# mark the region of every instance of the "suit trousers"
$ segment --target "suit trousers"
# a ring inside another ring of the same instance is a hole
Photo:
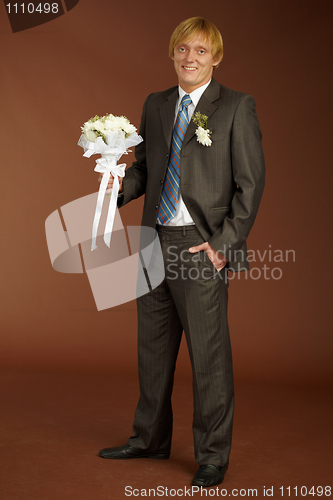
[[[173,419],[171,400],[176,362],[183,330],[185,334],[192,367],[193,381],[193,429],[195,456],[196,460],[200,465],[209,464],[224,466],[228,461],[231,445],[234,398],[233,378],[231,349],[227,317],[228,289],[227,269],[223,269],[218,273],[204,250],[193,255],[187,250],[191,247],[205,242],[196,227],[192,225],[179,227],[157,226],[164,262],[165,278],[161,284],[149,293],[137,299],[138,321],[138,353],[140,396],[136,411],[133,427],[133,435],[128,442],[134,447],[148,452],[170,453]]]

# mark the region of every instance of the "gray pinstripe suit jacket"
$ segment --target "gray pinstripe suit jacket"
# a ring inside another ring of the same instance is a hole
[[[191,120],[182,146],[180,163],[181,175],[180,190],[184,201],[202,237],[229,259],[228,268],[235,271],[249,268],[247,259],[246,240],[257,214],[264,186],[265,172],[264,156],[261,144],[261,133],[256,113],[256,106],[253,97],[227,88],[212,79],[197,105],[196,110],[208,116],[208,127],[212,132],[212,145],[207,147],[200,144],[195,135],[196,126]],[[178,86],[165,91],[152,94],[145,100],[139,134],[145,139],[135,150],[136,161],[126,172],[124,180],[124,195],[122,205],[144,194],[145,198],[142,221],[143,226],[155,227],[157,213],[163,182],[167,167],[175,115],[175,108],[178,97]]]

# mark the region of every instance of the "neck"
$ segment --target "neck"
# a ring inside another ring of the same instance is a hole
[[[185,84],[182,82],[178,82],[179,86],[183,89],[186,94],[189,94],[201,87],[202,87],[208,83],[210,82],[211,78],[210,79],[206,81],[206,82],[199,85],[187,85],[185,82]]]

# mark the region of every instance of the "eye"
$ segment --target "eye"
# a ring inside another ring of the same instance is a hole
[[[205,50],[204,49],[200,49],[199,52],[200,55],[204,55],[205,54]]]
[[[180,47],[179,50],[179,52],[185,52],[185,48],[184,47]]]

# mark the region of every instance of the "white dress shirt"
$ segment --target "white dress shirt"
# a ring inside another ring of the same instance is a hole
[[[195,224],[184,203],[180,191],[176,211],[175,215],[165,226],[176,226],[193,225]],[[209,82],[195,90],[192,93],[188,94],[193,102],[187,107],[189,122],[191,119],[194,111],[203,93],[211,82]],[[174,122],[175,124],[178,113],[180,105],[182,99],[186,93],[179,85],[178,89],[179,97],[176,105],[175,112],[175,117]]]

